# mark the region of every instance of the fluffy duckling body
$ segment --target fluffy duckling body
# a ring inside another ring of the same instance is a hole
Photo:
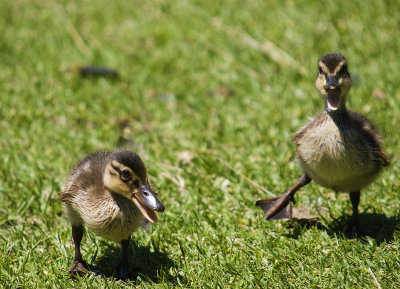
[[[352,236],[360,233],[358,214],[358,206],[360,198],[360,190],[374,181],[384,166],[388,165],[387,159],[381,148],[381,141],[376,129],[366,117],[346,109],[346,97],[351,87],[351,79],[347,67],[347,61],[342,54],[326,54],[318,62],[319,71],[316,81],[316,87],[325,98],[325,110],[318,115],[296,133],[292,139],[296,144],[296,155],[303,172],[303,174],[296,184],[279,197],[257,201],[256,205],[260,206],[264,210],[266,219],[291,218],[291,202],[296,191],[313,180],[322,186],[338,192],[348,192],[353,206],[353,214],[347,229],[347,235]]]
[[[338,192],[351,192],[359,190],[373,182],[387,161],[380,149],[380,141],[377,135],[377,131],[367,119],[358,114],[348,111],[344,111],[341,115],[332,117],[329,113],[323,112],[319,115],[310,123],[294,135],[293,139],[296,145],[297,158],[303,171],[313,180],[324,187],[329,188]]]
[[[112,241],[121,242],[122,248],[122,256],[117,273],[124,278],[129,273],[128,260],[128,248],[131,234],[139,227],[144,217],[153,223],[157,222],[157,216],[153,211],[164,211],[164,207],[149,187],[145,165],[137,154],[129,151],[119,151],[115,152],[99,152],[88,156],[78,163],[71,173],[63,187],[60,198],[63,202],[65,212],[72,225],[72,232],[75,248],[75,260],[69,272],[84,272],[89,271],[89,267],[83,259],[80,252],[80,246],[83,235],[83,227],[85,226],[96,234]]]

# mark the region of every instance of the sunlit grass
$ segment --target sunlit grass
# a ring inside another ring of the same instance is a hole
[[[122,286],[214,288],[378,288],[396,288],[400,283],[399,176],[400,172],[399,153],[400,94],[398,76],[400,43],[397,36],[400,13],[394,0],[366,4],[362,1],[163,1],[20,1],[0,2],[0,248],[0,284],[6,288],[118,288]],[[312,184],[298,193],[296,207],[307,207],[322,220],[309,227],[298,222],[264,221],[262,211],[253,205],[257,199],[268,197],[246,178],[278,194],[294,183],[301,173],[296,163],[291,135],[323,107],[322,101],[314,87],[317,60],[322,54],[339,50],[347,57],[355,84],[350,93],[348,107],[368,116],[380,130],[392,164],[362,195],[360,210],[363,224],[373,231],[373,238],[349,240],[343,236],[344,227],[351,210],[347,194],[336,194]],[[101,267],[108,277],[84,276],[74,280],[66,273],[74,258],[70,228],[57,198],[64,180],[74,163],[92,151],[130,149],[139,152],[147,166],[151,183],[166,206],[166,211],[148,232],[138,230],[133,237],[131,265],[138,273],[125,283],[111,277],[120,252],[118,245],[87,233],[82,246],[84,257],[93,264]],[[90,64],[117,68],[121,79],[83,78],[69,70],[72,66]]]

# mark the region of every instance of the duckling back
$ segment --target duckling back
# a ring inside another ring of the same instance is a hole
[[[85,190],[88,188],[98,187],[100,189],[103,185],[103,173],[107,162],[107,158],[110,153],[106,152],[97,152],[86,157],[82,160],[74,167],[62,188],[62,193],[59,198],[63,201],[67,201],[71,199],[79,190]],[[99,189],[94,191],[100,191]]]

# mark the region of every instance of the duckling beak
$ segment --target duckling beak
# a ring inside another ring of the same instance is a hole
[[[331,111],[335,111],[339,109],[340,105],[341,94],[340,85],[338,81],[337,75],[329,76],[330,75],[326,76],[326,83],[324,87],[327,92],[327,105],[329,110]]]
[[[159,201],[153,192],[148,185],[140,185],[140,190],[138,193],[134,194],[131,200],[139,209],[146,219],[155,224],[158,220],[158,218],[154,211],[164,212],[165,208],[164,205]]]

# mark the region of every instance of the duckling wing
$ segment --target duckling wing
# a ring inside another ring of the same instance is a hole
[[[388,158],[384,152],[380,151],[376,153],[378,158],[383,166],[385,166],[385,167],[390,165],[389,159]]]
[[[69,192],[62,192],[59,197],[59,199],[63,202],[72,202],[73,198],[74,200],[74,195]]]
[[[103,152],[98,152],[88,156],[78,163],[71,172],[70,176],[67,179],[62,189],[62,191],[59,197],[61,201],[66,202],[70,202],[82,191],[92,191],[93,193],[100,192],[103,185],[103,174],[104,168],[106,164],[106,159],[109,153]]]
[[[388,166],[389,162],[388,158],[382,150],[382,142],[378,131],[374,125],[365,117],[361,115],[354,112],[350,112],[351,119],[353,120],[353,125],[355,125],[356,131],[360,131],[360,137],[362,142],[364,142],[368,145],[371,155],[371,159],[377,162],[382,166]]]
[[[323,122],[326,117],[326,113],[324,112],[322,112],[314,118],[310,118],[308,123],[296,132],[293,136],[291,140],[297,144],[299,144],[304,136],[313,128],[317,126],[321,123]]]

